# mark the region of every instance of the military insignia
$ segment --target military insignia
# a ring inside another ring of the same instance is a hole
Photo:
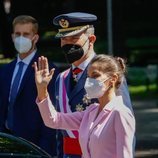
[[[59,100],[59,96],[56,96],[56,99]]]
[[[91,103],[91,99],[89,98],[87,94],[85,94],[82,100],[84,104],[88,104],[87,105]]]
[[[76,111],[83,111],[84,109],[83,105],[79,104],[77,104],[76,107]]]
[[[77,75],[73,75],[73,78],[75,82],[78,82]]]
[[[62,19],[59,21],[59,25],[63,28],[68,28],[69,27],[69,23],[68,20],[64,19]]]

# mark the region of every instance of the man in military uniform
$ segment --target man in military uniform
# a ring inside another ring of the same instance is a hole
[[[87,67],[92,58],[95,56],[94,48],[94,44],[96,40],[96,37],[94,33],[95,29],[94,28],[94,22],[98,19],[95,15],[87,13],[74,12],[72,13],[64,14],[56,16],[53,20],[54,25],[58,25],[59,29],[56,37],[61,39],[61,47],[64,52],[65,56],[67,60],[71,65],[71,67],[59,75],[56,81],[56,105],[58,110],[65,113],[84,110],[90,103],[97,102],[97,100],[90,100],[86,94],[84,87],[85,81],[87,77]],[[81,158],[81,151],[78,140],[78,131],[63,130],[58,132],[58,157],[60,158],[64,157],[65,158]],[[118,93],[122,94],[125,104],[131,108],[131,104],[126,82],[124,79]]]

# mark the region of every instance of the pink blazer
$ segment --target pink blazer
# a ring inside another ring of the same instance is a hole
[[[86,110],[81,112],[67,113],[60,113],[56,111],[49,98],[49,97],[41,102],[36,101],[38,105],[41,115],[46,126],[53,128],[60,129],[79,130],[79,140],[83,154],[83,158],[133,158],[133,148],[132,146],[134,138],[135,130],[135,119],[131,111],[123,103],[122,96],[117,96],[105,106],[98,116],[97,115],[99,105],[98,103],[90,105]]]

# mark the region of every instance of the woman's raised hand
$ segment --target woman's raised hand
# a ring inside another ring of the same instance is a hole
[[[48,96],[48,94],[47,87],[49,83],[53,76],[54,72],[55,69],[51,69],[49,72],[49,67],[47,58],[43,56],[42,56],[38,58],[38,63],[36,62],[34,62],[35,78],[36,85],[38,93],[38,99],[41,100],[42,100]]]

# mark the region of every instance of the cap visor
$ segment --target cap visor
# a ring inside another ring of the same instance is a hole
[[[61,38],[66,37],[73,36],[83,32],[84,31],[90,26],[88,24],[87,27],[83,26],[83,27],[77,30],[72,31],[68,31],[58,32],[55,37],[57,38]]]

